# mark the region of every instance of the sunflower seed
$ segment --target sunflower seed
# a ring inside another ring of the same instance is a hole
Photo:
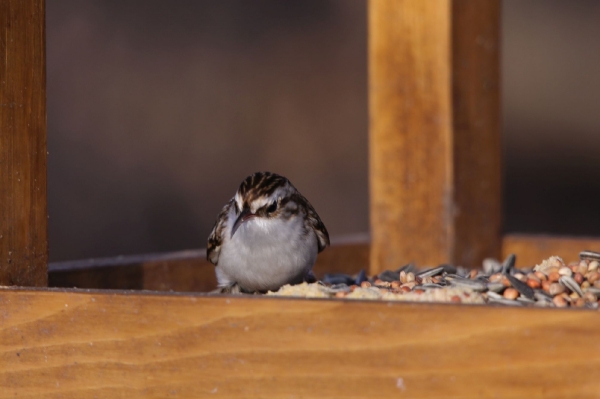
[[[425,289],[426,288],[432,288],[436,289],[439,288],[443,288],[443,286],[439,284],[432,283],[430,284],[424,284],[420,286]]]
[[[469,274],[470,272],[471,271],[466,268],[461,266],[458,266],[457,269],[456,274],[464,278],[466,278]]]
[[[502,264],[498,261],[495,259],[491,258],[487,258],[483,260],[482,268],[483,267],[484,272],[489,275],[501,272],[502,268]]]
[[[457,267],[451,264],[440,264],[439,267],[442,267],[446,273],[453,274],[457,272]]]
[[[595,260],[600,261],[600,253],[588,250],[585,250],[579,253],[579,255],[581,260],[588,260],[590,261]]]
[[[595,295],[600,296],[600,288],[591,287],[586,290],[586,293],[589,292]]]
[[[522,306],[524,305],[520,302],[515,300],[511,300],[501,297],[503,298],[494,298],[490,297],[489,300],[490,303],[495,303],[512,306]]]
[[[512,286],[519,291],[520,294],[530,299],[534,299],[534,293],[533,289],[526,284],[519,280],[515,277],[509,274],[506,274],[507,279],[511,282]]]
[[[414,271],[415,267],[413,264],[408,264],[401,267],[396,270],[395,271],[395,272],[400,273],[403,271],[404,271],[407,273],[413,271]]]
[[[487,289],[491,292],[498,293],[503,291],[506,287],[501,283],[488,283],[487,285]]]
[[[449,280],[452,285],[465,288],[469,288],[475,291],[481,292],[486,290],[486,285],[484,282],[477,280],[473,280],[467,279],[460,277]]]
[[[354,284],[359,285],[363,282],[367,280],[366,273],[365,269],[362,269],[358,274],[355,279],[354,282]]]
[[[535,300],[531,299],[521,296],[517,298],[517,301],[521,302],[525,304],[534,304],[535,302]]]
[[[534,292],[534,296],[537,301],[542,302],[552,302],[552,297],[542,290],[535,290]]]
[[[438,267],[433,269],[427,270],[417,274],[417,276],[421,277],[422,278],[427,277],[431,277],[436,276],[444,272],[444,267]]]
[[[400,272],[390,271],[392,270],[386,270],[378,275],[378,278],[386,282],[399,281],[400,277],[399,278]]]
[[[492,298],[499,299],[503,298],[503,296],[495,292],[491,291],[489,291],[488,293],[487,291],[488,298]]]
[[[507,275],[514,266],[516,262],[516,255],[514,254],[510,254],[504,261],[502,265],[502,273]]]
[[[323,282],[333,285],[338,284],[354,284],[355,280],[355,279],[348,275],[340,273],[334,273],[332,274],[325,274],[323,278]]]
[[[351,291],[350,287],[346,284],[342,283],[338,284],[335,284],[329,287],[328,286],[328,290],[332,293],[343,292],[349,292]]]
[[[580,297],[583,297],[583,293],[580,287],[577,283],[572,277],[566,276],[561,276],[559,280],[559,284],[560,283],[564,286],[572,291],[577,293]]]

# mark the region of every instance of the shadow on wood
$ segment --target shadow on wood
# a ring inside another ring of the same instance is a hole
[[[127,289],[188,292],[207,292],[217,288],[213,265],[206,260],[206,253],[204,249],[161,254],[153,254],[134,256],[128,256],[53,263],[49,265],[49,287],[108,289]],[[369,249],[368,239],[360,237],[352,239],[343,238],[320,254],[314,267],[315,275],[320,278],[326,273],[341,272],[351,274],[357,273],[362,269],[368,269]]]

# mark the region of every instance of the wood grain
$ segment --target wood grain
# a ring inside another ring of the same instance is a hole
[[[502,193],[501,188],[502,172],[501,152],[502,148],[500,122],[500,0],[453,0],[452,5],[452,92],[453,156],[454,234],[449,258],[456,263],[471,266],[479,266],[484,258],[501,254]]]
[[[49,265],[49,287],[108,289],[139,289],[161,291],[192,292],[207,292],[216,288],[216,280],[213,265],[206,260],[206,253],[204,249],[160,254],[151,254],[135,256],[125,256],[53,263]],[[354,274],[363,269],[368,269],[369,255],[369,244],[367,239],[349,240],[342,238],[318,255],[314,269],[315,275],[320,278],[326,273],[343,273]]]
[[[205,249],[166,253],[125,256],[50,263],[49,268],[49,287],[107,289],[140,289],[159,291],[207,292],[216,288],[214,265],[207,261]]]
[[[600,368],[600,313],[593,311],[498,308],[489,307],[326,300],[273,299],[260,297],[209,297],[185,295],[147,295],[120,293],[31,290],[11,290],[0,291],[0,398],[200,398],[204,397],[279,398],[299,397],[332,398],[385,397],[446,398],[596,398],[600,388],[597,372]]]
[[[47,216],[46,193],[46,111],[45,70],[45,17],[43,0],[1,0],[0,6],[0,285],[46,286],[47,282]]]
[[[590,250],[600,252],[600,238],[552,236],[542,235],[508,234],[503,237],[503,257],[514,252],[517,256],[517,266],[527,266],[539,264],[543,260],[553,256],[561,256],[565,262],[575,261],[579,259],[579,252],[586,250]]]
[[[370,0],[369,5],[369,72],[371,229],[372,241],[371,264],[373,273],[415,260],[421,266],[451,262],[468,266],[478,265],[485,256],[500,256],[500,227],[501,211],[500,179],[499,78],[498,37],[499,1],[470,1]]]

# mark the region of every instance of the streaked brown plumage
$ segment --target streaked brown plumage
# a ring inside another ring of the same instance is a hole
[[[247,177],[240,185],[235,195],[222,209],[208,239],[207,257],[216,267],[217,278],[221,287],[237,284],[244,290],[255,291],[274,290],[287,283],[297,283],[309,277],[317,254],[329,245],[329,237],[325,226],[312,206],[285,177],[269,172],[259,172]]]

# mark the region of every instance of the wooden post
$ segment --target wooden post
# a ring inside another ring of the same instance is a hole
[[[1,0],[0,5],[0,285],[46,286],[47,282],[47,206],[46,183],[46,129],[45,52],[45,0]]]
[[[501,255],[501,149],[499,119],[499,1],[459,0],[424,1],[420,0],[369,0],[370,165],[371,221],[372,246],[371,253],[371,271],[376,272],[414,261],[421,266],[450,262],[467,266],[479,266],[484,257]]]

